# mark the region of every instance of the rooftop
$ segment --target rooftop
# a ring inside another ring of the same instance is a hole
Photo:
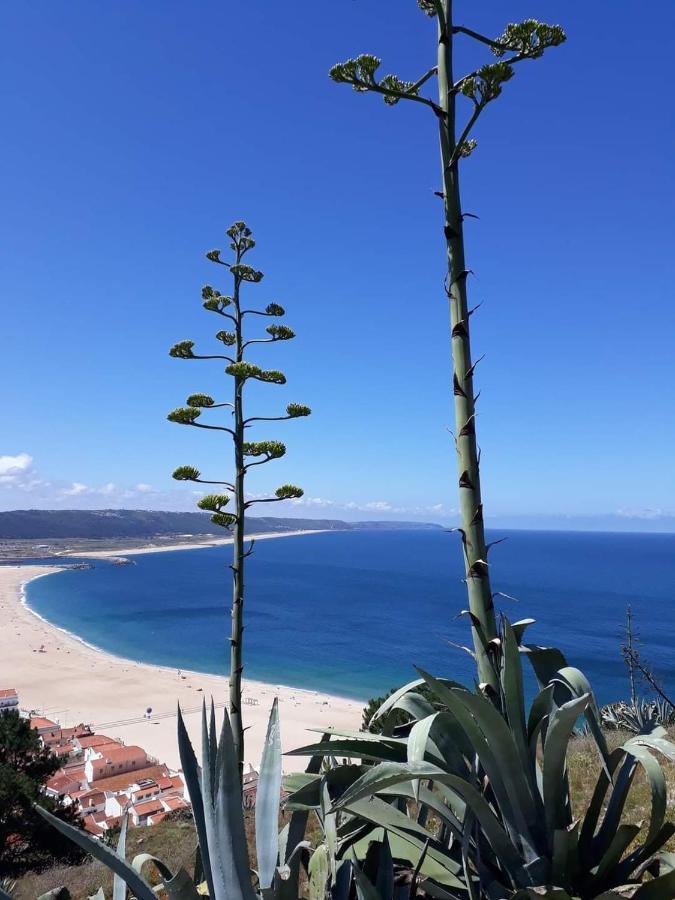
[[[91,747],[95,748],[105,744],[114,744],[117,746],[121,746],[118,741],[115,741],[114,739],[104,735],[90,734],[86,734],[77,738],[78,742],[83,749]]]
[[[0,699],[13,698],[18,697],[17,692],[15,688],[11,688],[9,689],[0,689]]]
[[[143,803],[136,804],[132,809],[138,817],[143,816],[151,815],[156,812],[164,812],[164,807],[159,799],[155,800],[151,800]]]
[[[136,783],[139,777],[157,779],[165,777],[169,775],[168,768],[164,765],[160,764],[131,772],[96,780],[95,785],[97,790],[114,792],[123,790],[131,785]]]
[[[114,747],[111,745],[104,745],[97,750],[103,754],[106,762],[117,762],[136,759],[140,756],[146,759],[146,753],[141,747],[134,745],[128,746],[124,746],[116,743]]]
[[[58,724],[47,718],[38,716],[31,716],[30,720],[31,726],[36,729],[49,728],[59,729],[60,727]]]

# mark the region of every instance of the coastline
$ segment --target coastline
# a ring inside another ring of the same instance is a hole
[[[0,688],[16,687],[21,707],[35,710],[68,726],[82,721],[93,726],[95,731],[144,747],[150,755],[174,767],[179,767],[176,733],[176,702],[180,703],[190,736],[196,747],[200,740],[202,699],[215,699],[218,713],[227,698],[228,680],[221,676],[142,663],[112,655],[44,619],[27,604],[25,587],[31,580],[64,570],[59,566],[19,565],[0,567]],[[287,686],[244,679],[244,716],[247,729],[247,762],[259,766],[270,707],[275,696],[279,698],[282,744],[284,752],[314,742],[319,737],[307,729],[329,727],[359,729],[363,703],[357,700]],[[284,772],[304,770],[306,758],[284,757]],[[293,536],[297,532],[270,533],[259,537]],[[96,556],[119,556],[115,551],[96,551]],[[138,547],[132,553],[155,552],[152,548]],[[143,717],[148,706],[154,710],[149,718]],[[156,547],[156,553],[179,548]],[[181,549],[194,549],[194,545],[184,545]]]
[[[73,557],[82,558],[122,558],[126,556],[141,555],[147,553],[159,553],[198,549],[206,549],[230,544],[234,541],[232,537],[216,538],[206,541],[196,541],[170,545],[157,545],[149,544],[126,549],[82,551],[67,551],[54,559]],[[314,529],[312,530],[303,530],[276,532],[268,532],[247,534],[244,539],[257,541],[267,539],[300,536],[325,533],[326,529]]]

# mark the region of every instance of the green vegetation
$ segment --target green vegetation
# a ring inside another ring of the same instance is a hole
[[[76,847],[46,825],[33,806],[37,803],[58,815],[62,820],[77,824],[78,818],[73,811],[60,807],[58,802],[44,795],[41,790],[48,778],[59,768],[60,762],[49,750],[42,748],[36,731],[31,728],[29,720],[22,718],[14,711],[0,712],[0,874],[8,876],[53,864],[54,860],[76,862],[84,856]]]
[[[199,470],[191,466],[179,466],[172,475],[177,480],[219,486],[225,493],[205,495],[197,504],[200,509],[211,512],[211,523],[233,530],[232,597],[230,650],[230,713],[240,777],[244,766],[244,731],[241,712],[244,625],[245,561],[252,551],[254,542],[245,548],[246,511],[255,504],[276,502],[302,497],[303,490],[287,483],[278,488],[272,497],[249,499],[246,494],[246,476],[251,468],[283,457],[287,449],[281,442],[268,440],[253,442],[245,439],[246,432],[254,423],[294,419],[311,415],[309,407],[295,403],[288,404],[284,416],[246,416],[244,402],[244,389],[249,380],[273,384],[285,384],[285,376],[277,370],[264,370],[244,358],[246,349],[253,345],[273,343],[294,339],[295,333],[285,325],[271,324],[266,328],[267,338],[248,338],[245,333],[246,317],[278,318],[284,315],[283,307],[272,302],[262,310],[242,307],[242,288],[247,284],[258,284],[263,278],[263,273],[244,263],[244,257],[256,246],[251,231],[242,221],[233,224],[227,231],[234,257],[233,264],[221,260],[221,250],[213,250],[206,254],[210,261],[229,270],[233,283],[232,295],[224,295],[209,284],[202,289],[203,308],[230,322],[229,329],[218,331],[216,338],[229,352],[206,355],[195,355],[193,341],[182,341],[171,347],[170,356],[182,359],[215,359],[227,362],[225,372],[233,378],[232,401],[217,402],[208,394],[198,393],[188,397],[186,407],[176,409],[167,416],[171,422],[228,434],[233,441],[235,477],[231,482],[203,478]],[[207,424],[201,421],[202,410],[228,409],[231,419],[230,426]],[[234,512],[225,509],[234,496]]]

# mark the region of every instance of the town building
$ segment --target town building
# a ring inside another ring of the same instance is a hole
[[[10,688],[8,689],[0,689],[0,713],[12,710],[18,711],[19,707],[19,701],[18,694],[15,688]]]

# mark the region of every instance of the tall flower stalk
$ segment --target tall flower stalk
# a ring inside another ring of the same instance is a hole
[[[301,497],[304,491],[295,485],[284,484],[270,497],[247,499],[246,478],[252,468],[283,457],[286,451],[284,444],[276,440],[246,441],[246,432],[254,423],[292,419],[311,415],[309,407],[295,403],[288,404],[284,416],[247,416],[245,409],[245,389],[249,380],[280,385],[287,383],[284,374],[276,370],[265,370],[245,358],[247,349],[253,345],[274,343],[295,338],[294,332],[285,325],[271,324],[266,328],[267,337],[246,337],[245,326],[249,317],[279,318],[286,313],[278,303],[270,303],[263,310],[242,307],[242,288],[261,282],[264,274],[243,262],[244,258],[255,246],[251,231],[244,222],[236,222],[227,231],[235,262],[229,263],[221,260],[221,250],[213,250],[206,254],[210,261],[229,270],[233,286],[231,295],[225,295],[209,284],[202,289],[203,308],[229,321],[228,330],[220,330],[215,336],[226,352],[206,355],[195,354],[193,341],[181,341],[170,349],[170,356],[181,359],[221,360],[226,362],[225,373],[232,377],[232,400],[218,402],[207,394],[193,394],[187,398],[186,407],[177,408],[168,415],[168,421],[227,434],[232,439],[234,460],[234,480],[230,481],[204,479],[196,468],[182,465],[172,474],[176,480],[219,486],[224,492],[204,495],[198,502],[199,508],[211,512],[211,521],[233,532],[229,699],[231,723],[240,776],[244,765],[244,730],[242,718],[242,690],[245,588],[245,564],[253,549],[253,540],[246,546],[246,513],[255,504],[277,502]],[[205,410],[225,409],[230,413],[230,425],[204,423],[199,419]],[[224,511],[233,497],[234,512]]]
[[[563,29],[530,19],[518,24],[508,24],[500,37],[493,39],[453,21],[453,0],[418,0],[418,6],[427,16],[436,18],[438,28],[437,63],[415,81],[404,81],[396,75],[377,76],[380,60],[375,56],[364,54],[333,67],[329,74],[335,82],[351,84],[356,91],[380,94],[388,106],[407,100],[426,107],[434,114],[439,129],[442,188],[438,193],[444,204],[443,230],[447,249],[447,277],[445,285],[450,311],[456,449],[462,537],[469,608],[479,680],[488,693],[498,696],[499,679],[491,658],[491,647],[498,635],[487,557],[489,548],[485,538],[476,429],[476,398],[473,378],[477,362],[472,359],[470,333],[471,310],[468,299],[467,280],[470,273],[465,260],[464,223],[460,192],[460,164],[475,150],[476,142],[471,135],[478,119],[487,105],[501,94],[503,85],[514,75],[513,66],[521,61],[540,57],[547,48],[558,45],[565,40]],[[455,38],[460,35],[489,48],[498,59],[458,78],[454,74],[453,54]],[[435,78],[438,86],[438,100],[425,96],[420,91]],[[468,101],[469,111],[463,122],[458,126],[458,100]]]

